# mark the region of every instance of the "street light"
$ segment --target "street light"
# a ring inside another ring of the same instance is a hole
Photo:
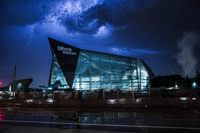
[[[195,82],[192,83],[192,88],[196,88],[197,87],[197,83]]]

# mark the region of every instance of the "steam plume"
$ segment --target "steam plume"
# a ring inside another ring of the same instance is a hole
[[[193,32],[188,32],[190,33],[185,34],[181,40],[178,44],[177,46],[179,51],[179,52],[176,59],[177,59],[177,61],[182,68],[183,72],[182,74],[185,76],[187,76],[191,78],[191,77],[195,77],[196,75],[197,59],[197,58],[194,53],[195,51],[195,47],[199,42],[199,35],[197,33]]]

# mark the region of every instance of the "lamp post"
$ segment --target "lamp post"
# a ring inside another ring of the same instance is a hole
[[[194,90],[197,86],[197,83],[195,82],[192,83],[192,87]]]

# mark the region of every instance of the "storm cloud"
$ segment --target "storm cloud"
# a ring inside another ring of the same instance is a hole
[[[0,18],[1,20],[0,25],[3,26],[7,26],[11,25],[16,26],[24,26],[29,25],[40,22],[44,20],[46,15],[49,11],[50,5],[49,5],[44,1],[46,0],[38,0],[32,1],[22,0],[18,1],[14,0],[4,0],[0,1]]]
[[[0,6],[0,12],[1,26],[12,25],[18,26],[19,25],[30,25],[36,23],[43,23],[47,22],[60,24],[64,26],[68,32],[77,32],[89,34],[95,34],[99,29],[99,28],[108,24],[114,27],[124,26],[128,21],[130,15],[136,12],[152,6],[156,5],[158,0],[130,0],[132,1],[126,0],[108,0],[110,1],[102,0],[59,0],[61,1],[37,0],[32,1],[22,0],[18,1],[12,0],[2,0]]]
[[[8,75],[9,72],[1,68],[12,68],[16,64],[20,70],[19,78],[32,77],[37,80],[35,84],[41,84],[47,80],[51,58],[47,37],[51,37],[78,47],[85,49],[135,57],[144,59],[156,74],[168,74],[175,70],[177,70],[180,75],[181,69],[174,57],[179,49],[176,44],[183,34],[184,33],[192,32],[199,34],[200,32],[200,7],[199,9],[200,2],[197,0],[0,0],[0,37],[1,42],[0,47],[0,79],[5,79],[8,83],[10,80]],[[200,56],[198,52],[196,58],[198,61]],[[197,68],[199,68],[199,64],[197,63]],[[30,65],[23,65],[28,63]]]
[[[142,1],[134,0],[130,1],[124,0],[114,0],[106,1],[107,0],[103,1],[95,2],[91,7],[91,5],[85,10],[83,10],[78,13],[72,14],[72,16],[65,14],[63,14],[63,16],[59,18],[61,23],[65,26],[67,30],[77,32],[92,34],[95,34],[98,30],[99,28],[108,24],[115,28],[121,27],[126,25],[128,21],[126,21],[130,15],[136,12],[152,6],[155,5],[156,1],[152,1],[140,0]],[[83,4],[79,4],[80,6]]]

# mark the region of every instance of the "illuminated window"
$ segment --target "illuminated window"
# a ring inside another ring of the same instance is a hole
[[[52,68],[51,75],[50,83],[51,82],[50,84],[53,85],[65,85],[67,89],[68,88],[69,88],[63,73],[55,56],[54,56]]]
[[[144,91],[147,89],[147,85],[149,81],[149,77],[148,73],[143,65],[140,61],[133,58],[121,57],[122,56],[109,55],[100,53],[85,51],[81,51],[77,66],[73,87],[74,88],[81,90],[94,90],[98,89],[113,90],[119,89],[126,90],[131,91],[129,90],[136,91]]]

